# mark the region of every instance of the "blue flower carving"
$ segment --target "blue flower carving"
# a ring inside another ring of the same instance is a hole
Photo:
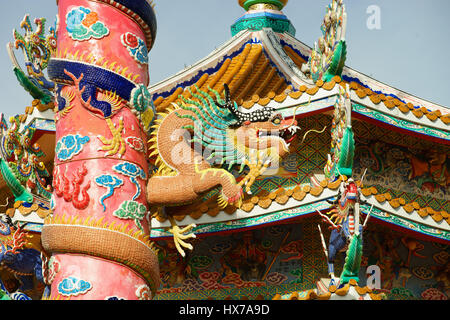
[[[76,135],[68,135],[61,138],[58,142],[56,146],[55,150],[58,160],[65,161],[69,160],[82,151],[84,145],[89,142],[90,138],[87,136],[82,136],[78,134]]]
[[[142,64],[148,64],[148,50],[144,40],[143,40],[132,33],[131,32],[127,32],[121,36],[121,40],[123,45],[127,48],[131,56],[138,62]]]
[[[88,291],[92,288],[92,286],[89,282],[79,279],[75,277],[69,277],[64,279],[60,282],[58,286],[58,290],[62,295],[71,296],[75,296],[86,293]]]

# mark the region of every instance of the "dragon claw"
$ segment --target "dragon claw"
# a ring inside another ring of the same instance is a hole
[[[183,248],[190,250],[193,250],[193,245],[184,241],[192,238],[196,238],[196,235],[193,233],[189,233],[192,229],[196,227],[196,224],[191,224],[185,227],[181,228],[177,225],[176,224],[172,217],[169,218],[172,226],[168,231],[173,235],[173,240],[176,248],[182,257],[183,257],[187,256]]]

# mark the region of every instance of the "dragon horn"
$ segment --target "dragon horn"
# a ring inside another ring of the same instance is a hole
[[[225,100],[226,102],[230,102],[231,100],[230,95],[230,91],[228,86],[225,82],[224,84],[225,96]]]
[[[227,84],[225,83],[224,82],[225,98],[225,105],[223,105],[216,101],[215,102],[216,105],[221,108],[226,108],[230,110],[231,112],[232,106],[231,101],[229,88]]]

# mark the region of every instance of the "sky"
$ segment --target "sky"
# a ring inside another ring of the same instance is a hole
[[[434,103],[450,107],[450,89],[448,77],[450,73],[448,54],[450,50],[450,20],[448,14],[450,7],[450,0],[344,0],[348,13],[347,35],[348,55],[346,65],[389,85]],[[230,26],[246,11],[238,5],[238,0],[154,0],[158,26],[156,41],[149,55],[150,83],[154,84],[165,79],[200,60],[231,38]],[[6,50],[6,44],[13,40],[12,30],[17,29],[21,34],[20,23],[26,13],[33,19],[37,17],[44,17],[48,20],[47,26],[54,23],[57,12],[56,0],[15,0],[3,5],[0,15],[0,91],[1,97],[0,110],[6,117],[23,113],[26,107],[31,105],[32,98],[19,84],[12,71],[12,66]],[[282,11],[291,21],[296,30],[296,38],[309,46],[313,45],[320,35],[320,25],[325,13],[325,8],[331,0],[290,0]],[[374,28],[369,28],[373,22],[378,22]],[[377,11],[379,19],[373,20]],[[22,52],[15,52],[19,57]]]

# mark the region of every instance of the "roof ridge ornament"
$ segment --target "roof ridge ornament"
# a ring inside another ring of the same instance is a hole
[[[53,100],[54,83],[47,79],[44,72],[48,65],[51,56],[56,50],[56,26],[49,27],[49,34],[45,35],[45,28],[47,20],[44,18],[37,18],[33,20],[36,27],[34,30],[29,14],[26,14],[21,22],[20,27],[25,30],[24,35],[13,29],[14,42],[7,43],[7,50],[11,61],[13,65],[13,71],[22,87],[35,99],[40,99],[40,102],[45,105],[51,103]],[[21,49],[23,53],[24,59],[25,71],[23,71],[16,57],[14,49]]]
[[[276,10],[282,10],[286,4],[287,4],[288,0],[238,0],[240,6],[244,8],[247,11],[251,10],[254,6],[262,4],[270,5],[269,9],[273,8]]]
[[[244,8],[247,12],[234,23],[231,27],[232,36],[234,36],[243,30],[248,30],[252,32],[260,31],[264,28],[269,28],[278,33],[287,33],[295,37],[296,30],[286,15],[284,15],[281,11],[288,1],[289,0],[238,0],[240,6]]]
[[[321,79],[325,82],[329,81],[336,75],[341,76],[346,60],[347,48],[345,38],[346,32],[347,16],[343,0],[333,0],[327,7],[327,11],[321,26],[322,35],[315,44],[308,62],[309,72],[312,79],[316,82]]]

